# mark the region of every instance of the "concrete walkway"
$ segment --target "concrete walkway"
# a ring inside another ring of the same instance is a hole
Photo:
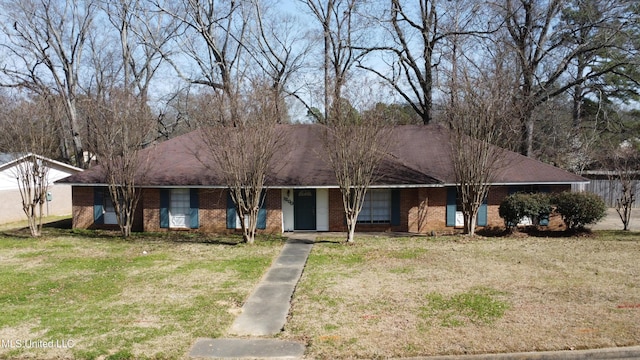
[[[286,322],[290,307],[290,303],[293,293],[302,273],[315,238],[315,234],[304,234],[297,236],[293,236],[287,241],[278,257],[242,307],[242,313],[236,318],[228,334],[249,337],[270,336],[278,334],[283,328]],[[305,348],[301,343],[272,339],[250,338],[232,338],[228,339],[199,339],[190,351],[189,356],[196,358],[236,359],[240,358],[263,359],[298,359],[302,358]]]
[[[189,356],[193,358],[212,359],[300,359],[304,357],[305,345],[297,342],[258,337],[276,335],[284,328],[289,311],[291,298],[302,273],[315,239],[316,233],[292,234],[278,257],[243,306],[241,315],[234,322],[229,333],[240,338],[212,339],[200,339],[192,346]],[[561,351],[474,355],[414,357],[410,360],[566,360],[609,359],[640,359],[640,346],[574,351]]]

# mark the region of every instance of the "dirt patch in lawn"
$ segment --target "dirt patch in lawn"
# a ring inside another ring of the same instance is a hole
[[[640,236],[622,241],[597,236],[586,238],[483,238],[471,241],[457,237],[401,239],[359,238],[354,246],[321,242],[315,245],[294,298],[291,317],[283,337],[308,342],[308,357],[317,359],[396,357],[448,354],[491,353],[543,350],[578,349],[640,344],[640,304],[639,264]]]

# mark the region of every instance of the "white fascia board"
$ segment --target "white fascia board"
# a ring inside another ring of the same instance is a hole
[[[459,184],[455,183],[444,183],[442,184],[417,184],[395,185],[372,185],[368,187],[372,189],[407,188],[438,188],[456,186]],[[138,188],[193,188],[212,189],[228,189],[228,186],[214,185],[216,186],[206,185],[143,185]],[[587,184],[591,181],[583,181],[581,182],[548,182],[514,183],[494,183],[490,186],[510,186],[533,185],[560,185],[583,184]],[[340,187],[336,185],[330,185],[292,186],[264,186],[265,189],[337,189]],[[68,183],[67,185],[83,187],[87,187],[108,186],[108,184],[98,183],[91,184],[81,183]]]
[[[562,185],[583,184],[587,184],[591,182],[587,180],[588,181],[565,182],[530,182],[522,183],[524,182],[519,182],[507,183],[509,182],[501,183],[491,183],[490,186],[511,186],[534,185]],[[448,184],[443,184],[443,186],[458,186],[458,183],[446,183]]]
[[[80,172],[84,171],[83,169],[51,159],[35,154],[29,153],[6,163],[0,166],[0,170],[7,168],[31,156],[34,156],[39,159],[44,161],[67,169],[76,172]]]

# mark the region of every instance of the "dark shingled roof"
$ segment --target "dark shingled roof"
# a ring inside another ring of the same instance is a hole
[[[446,128],[436,125],[403,125],[394,127],[391,132],[391,146],[388,154],[379,168],[380,175],[376,185],[403,186],[438,186],[455,184],[455,178],[450,160],[451,149]],[[334,174],[324,153],[321,137],[323,128],[319,125],[279,125],[277,131],[282,144],[274,156],[270,173],[265,184],[270,187],[337,187]],[[140,182],[140,186],[200,186],[225,187],[224,183],[218,175],[217,166],[207,158],[198,130],[161,143],[141,153],[148,157],[150,162]],[[558,168],[510,151],[505,150],[504,167],[495,178],[494,184],[565,184],[589,181],[582,177]],[[58,182],[81,185],[105,184],[98,166],[83,172],[66,178]]]

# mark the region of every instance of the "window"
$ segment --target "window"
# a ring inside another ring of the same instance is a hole
[[[227,200],[226,223],[228,229],[241,229],[240,219],[237,213],[235,205],[229,191],[227,191]],[[263,192],[261,205],[259,209],[256,227],[258,229],[266,229],[266,219],[267,215],[266,204],[266,194]],[[245,221],[248,222],[248,215],[245,215]]]
[[[457,191],[456,187],[448,187],[446,190],[447,194],[446,217],[446,226],[455,227],[459,227],[464,226],[464,217],[462,211],[462,205],[460,200],[457,195]],[[487,210],[487,200],[486,197],[478,210],[477,217],[477,226],[487,226],[488,217]]]
[[[190,193],[189,189],[172,189],[170,195],[169,217],[170,227],[173,228],[189,228],[190,220]]]
[[[160,189],[160,228],[188,228],[195,229],[199,228],[199,190],[193,189]]]
[[[114,205],[113,204],[109,191],[105,191],[104,194],[104,198],[103,202],[104,206],[104,224],[112,225],[117,224],[117,219]]]
[[[370,189],[367,193],[365,197],[362,209],[358,217],[357,222],[359,223],[382,224],[382,223],[387,224],[391,222],[391,203],[392,201],[391,190],[387,189]]]

